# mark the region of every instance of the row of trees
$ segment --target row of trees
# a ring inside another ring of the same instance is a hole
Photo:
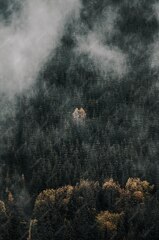
[[[74,239],[79,240],[83,239],[88,240],[97,239],[101,240],[108,239],[125,239],[129,240],[138,239],[158,239],[159,228],[157,223],[159,222],[159,215],[157,209],[159,205],[158,199],[156,194],[154,194],[154,187],[150,185],[147,181],[142,181],[137,178],[129,178],[124,187],[122,187],[112,179],[104,181],[103,185],[98,182],[92,182],[84,180],[74,187],[69,185],[61,188],[56,189],[45,190],[39,194],[35,202],[32,219],[30,224],[29,235],[29,240],[39,239]]]
[[[36,198],[32,215],[31,220],[27,219],[16,202],[11,192],[8,192],[8,196],[5,202],[0,201],[0,218],[1,224],[0,239],[13,239],[44,240],[63,239],[67,240],[82,239],[88,240],[97,239],[101,240],[108,239],[124,239],[128,240],[139,239],[158,239],[159,227],[159,215],[157,210],[159,206],[159,197],[153,186],[146,181],[143,181],[138,178],[129,178],[125,185],[123,187],[112,179],[106,180],[101,184],[97,182],[85,180],[81,180],[80,183],[75,186],[68,185],[57,189],[48,189],[41,192]]]

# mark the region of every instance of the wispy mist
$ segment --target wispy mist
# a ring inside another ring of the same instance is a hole
[[[159,66],[159,33],[157,33],[154,39],[154,42],[152,44],[152,49],[151,47],[152,52],[151,59],[151,67],[154,68],[158,68]],[[156,3],[154,6],[154,13],[156,16],[159,23],[159,3]]]
[[[77,51],[79,54],[82,53],[86,53],[94,63],[96,67],[101,73],[105,75],[109,74],[118,75],[118,77],[122,76],[126,71],[127,68],[126,63],[126,56],[119,48],[109,44],[108,43],[112,36],[116,31],[118,31],[115,26],[115,22],[117,18],[118,14],[117,10],[116,8],[108,7],[107,9],[103,11],[103,13],[100,18],[94,25],[93,30],[89,31],[88,31],[86,35],[82,36],[81,35],[77,36],[78,46]]]
[[[0,91],[3,92],[8,93],[11,95],[19,92],[29,87],[34,81],[39,71],[43,65],[47,60],[49,56],[57,46],[62,35],[64,30],[64,27],[69,17],[75,17],[79,15],[80,4],[79,0],[25,0],[21,10],[20,14],[16,14],[16,13],[12,15],[11,23],[7,24],[1,21],[0,26]]]

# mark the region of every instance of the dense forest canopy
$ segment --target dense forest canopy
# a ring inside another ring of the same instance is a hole
[[[144,226],[145,233],[150,226],[146,211],[151,212],[152,221],[158,221],[158,215],[154,216],[152,212],[158,207],[159,167],[159,112],[158,108],[159,98],[159,1],[155,0],[64,0],[0,0],[0,200],[0,218],[3,223],[10,218],[9,233],[5,236],[3,230],[1,239],[25,239],[29,221],[32,217],[33,225],[33,239],[45,239],[44,236],[36,236],[38,228],[46,230],[46,226],[42,224],[44,220],[38,224],[37,202],[41,201],[43,190],[52,195],[56,192],[69,188],[73,193],[71,197],[76,195],[81,181],[85,181],[98,200],[102,190],[103,182],[109,179],[124,189],[128,179],[138,179],[138,181],[147,181],[154,187],[150,194],[153,198],[154,209],[150,210],[151,199],[143,196],[145,192],[139,190],[136,196],[140,198],[139,205],[142,205],[141,211],[147,222]],[[120,226],[115,239],[121,239],[123,231],[123,239],[143,239],[143,235],[138,234],[140,226],[143,220],[139,219],[137,226],[134,220],[132,231],[127,233],[123,224],[133,212],[133,207],[128,210],[130,202],[115,209],[112,202],[104,207],[102,203],[92,206],[96,210],[89,212],[91,221],[98,223],[102,226],[104,219],[115,219],[115,223],[108,224],[116,233],[118,222]],[[92,239],[81,221],[81,229],[71,224],[75,217],[73,209],[71,214],[66,211],[65,234],[59,238],[49,234],[47,239]],[[95,239],[111,239],[112,233],[94,228]],[[152,235],[146,235],[145,239],[157,239],[159,229],[155,227]],[[61,217],[65,212],[65,205],[64,210],[58,209],[60,213],[58,224],[64,224]],[[54,225],[49,225],[50,231],[59,227],[55,220]],[[121,189],[118,197],[122,203],[124,194]],[[13,234],[14,224],[18,225],[15,235]],[[77,238],[77,234],[84,231],[84,236]],[[107,193],[101,199],[106,202]],[[51,209],[57,205],[51,202]],[[22,227],[18,222],[25,222]],[[72,206],[68,205],[69,212]],[[94,185],[97,181],[99,186]],[[102,189],[93,190],[98,187]]]

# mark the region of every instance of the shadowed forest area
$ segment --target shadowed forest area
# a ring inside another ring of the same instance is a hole
[[[25,41],[22,47],[17,39],[24,34],[18,32],[14,43],[19,44],[20,54],[28,57],[22,66],[22,73],[20,70],[22,59],[17,63],[18,71],[12,72],[13,68],[12,63],[8,62],[8,72],[4,70],[6,66],[2,59],[12,59],[15,53],[9,50],[12,54],[6,58],[6,50],[0,53],[0,79],[3,77],[0,94],[0,226],[0,240],[24,240],[52,240],[56,239],[75,240],[104,240],[108,239],[127,240],[157,240],[159,233],[159,96],[159,1],[155,0],[82,0],[78,1],[78,13],[74,12],[58,22],[65,22],[62,31],[57,24],[56,32],[61,32],[55,42],[45,41],[49,44],[57,47],[46,49],[47,53],[44,63],[36,60],[45,55],[43,51],[45,43],[37,42],[36,51],[27,52],[26,45],[30,48],[34,41],[29,44]],[[0,1],[0,34],[8,37],[9,27],[14,19],[13,12],[20,18],[23,1],[15,0]],[[22,91],[17,90],[16,76],[23,78]],[[30,73],[34,80],[25,87],[25,82]],[[11,76],[15,79],[13,86],[5,80]],[[42,1],[35,0],[35,14]],[[59,0],[60,10],[64,14],[65,8],[61,7],[63,1]],[[31,72],[40,66],[40,70],[35,74]],[[17,31],[21,31],[22,26],[13,29]],[[28,73],[24,76],[25,69]]]

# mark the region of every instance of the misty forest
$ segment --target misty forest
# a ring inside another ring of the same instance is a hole
[[[0,240],[159,240],[159,235],[159,0],[4,0],[0,0]]]

